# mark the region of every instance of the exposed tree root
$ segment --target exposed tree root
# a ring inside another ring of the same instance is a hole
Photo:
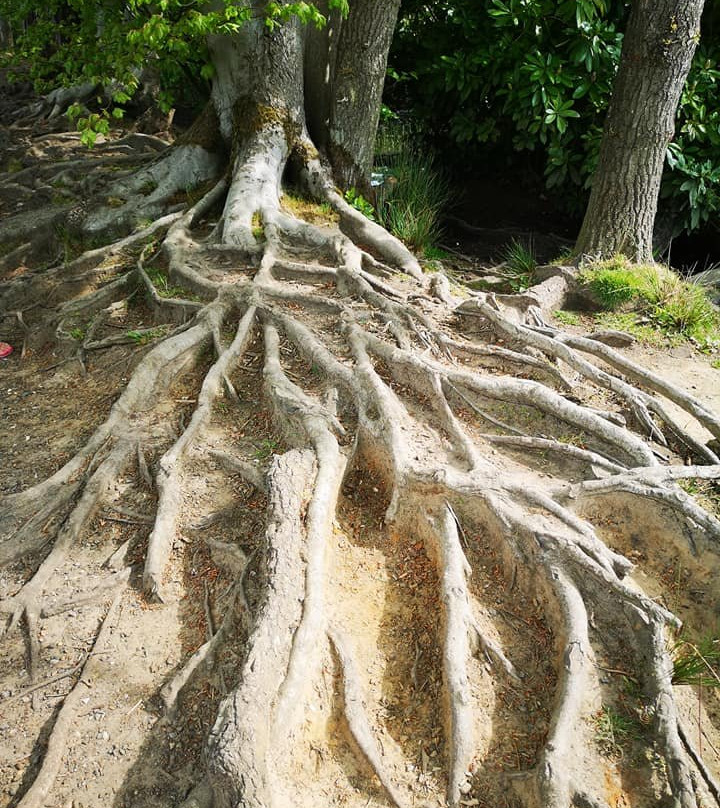
[[[346,640],[336,628],[331,628],[328,633],[342,670],[342,676],[344,696],[344,711],[350,732],[360,750],[390,798],[392,804],[399,808],[404,808],[404,801],[385,770],[380,749],[373,736],[372,729],[363,708],[363,697],[353,657],[348,648]]]
[[[162,575],[172,544],[182,496],[181,484],[182,460],[194,441],[200,437],[204,426],[209,419],[213,403],[223,392],[222,381],[235,361],[241,356],[247,344],[255,314],[254,308],[250,308],[240,322],[236,336],[229,348],[222,352],[206,377],[198,398],[198,405],[190,423],[178,440],[161,459],[157,476],[157,483],[159,498],[156,520],[149,541],[143,576],[145,591],[162,601]],[[218,330],[223,313],[222,308],[217,308],[209,326],[214,333]]]
[[[621,493],[673,515],[674,545],[717,557],[720,521],[676,485],[684,479],[718,480],[717,456],[668,415],[663,396],[717,437],[720,421],[706,406],[594,340],[570,338],[544,325],[541,300],[561,293],[560,283],[521,297],[478,295],[454,308],[453,290],[444,278],[428,283],[407,248],[349,207],[309,148],[301,174],[307,191],[340,214],[340,230],[294,219],[279,204],[280,182],[288,155],[281,125],[241,148],[231,182],[219,181],[186,213],[167,215],[113,246],[88,251],[70,263],[10,284],[3,299],[21,312],[43,288],[65,296],[52,302],[55,339],[65,340],[79,313],[90,321],[78,351],[84,360],[154,336],[146,322],[132,337],[109,330],[114,311],[139,296],[168,331],[140,357],[108,415],[70,460],[45,480],[2,501],[0,565],[34,559],[33,567],[3,605],[6,635],[25,620],[33,689],[42,665],[41,623],[101,599],[110,587],[137,585],[125,568],[127,555],[143,565],[142,588],[161,615],[177,607],[178,592],[192,585],[177,572],[180,559],[208,550],[230,582],[213,602],[204,580],[204,639],[174,661],[159,691],[168,723],[182,720],[184,701],[198,684],[225,670],[219,661],[230,648],[243,650],[209,737],[201,785],[177,799],[189,806],[271,808],[345,801],[354,808],[376,799],[391,805],[501,805],[547,808],[609,805],[602,756],[592,738],[591,722],[608,690],[595,661],[621,647],[633,649],[622,665],[640,686],[654,724],[643,745],[665,761],[652,786],[622,786],[627,805],[651,804],[669,794],[679,808],[697,808],[716,775],[678,731],[666,633],[679,619],[635,585],[632,562],[607,543],[601,526],[580,515],[585,502]],[[105,511],[122,526],[140,531],[151,521],[147,544],[127,540],[104,551],[105,577],[81,594],[51,597],[61,568]],[[115,212],[97,211],[88,227],[125,226],[143,182],[158,182],[143,210],[157,217],[182,179],[214,179],[218,169],[206,152],[181,168],[176,154],[125,183],[127,200]],[[79,697],[79,683],[61,706],[40,773],[18,805],[41,805],[49,796]],[[247,488],[268,497],[265,515],[245,510],[246,545],[235,543],[227,511]],[[187,423],[171,406],[174,379],[210,352],[201,382],[180,400],[195,407]],[[659,464],[655,451],[669,429],[703,465]],[[516,747],[513,764],[493,755],[529,718],[529,707],[545,716],[543,726]],[[485,345],[462,333],[465,317],[482,318],[509,346]],[[429,629],[403,623],[410,609],[399,594],[406,583],[421,594]],[[337,592],[382,592],[343,622]],[[132,249],[136,266],[96,279],[102,263]],[[583,397],[578,381],[611,394],[607,413]],[[364,481],[357,523],[346,518],[353,480]],[[173,295],[163,295],[150,261],[161,261]],[[142,506],[122,502],[131,485],[147,493]],[[613,409],[617,403],[633,412],[634,432]],[[166,231],[162,252],[152,256],[148,240]],[[108,616],[95,644],[101,646],[113,617]],[[612,632],[595,629],[599,613]],[[532,656],[542,635],[544,659]],[[402,647],[388,628],[404,630]]]

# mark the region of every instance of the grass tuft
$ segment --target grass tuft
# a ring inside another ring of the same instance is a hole
[[[701,639],[694,643],[682,640],[677,643],[672,650],[673,664],[672,684],[677,685],[692,685],[715,688],[720,687],[720,639],[710,636]]]
[[[153,267],[146,267],[146,272],[157,292],[160,297],[167,298],[178,298],[188,300],[199,300],[198,296],[193,293],[186,291],[182,286],[171,285],[168,277],[165,271],[161,269]]]
[[[126,332],[126,336],[138,345],[142,346],[148,344],[154,340],[165,336],[169,330],[169,326],[160,326],[153,329],[140,331],[132,330]]]
[[[623,256],[617,256],[608,260],[592,264],[583,269],[579,276],[579,281],[589,289],[602,307],[607,310],[633,311],[645,316],[655,326],[668,335],[679,334],[696,342],[702,348],[708,348],[720,341],[720,313],[710,300],[702,286],[685,280],[668,267],[659,264],[635,265]]]
[[[564,325],[578,326],[582,325],[582,321],[579,315],[575,312],[567,310],[557,310],[552,313],[557,321]]]
[[[531,242],[526,244],[514,238],[505,248],[503,252],[503,260],[504,266],[495,270],[499,275],[506,277],[512,289],[517,292],[523,291],[532,285],[534,274],[537,267],[537,262]]]
[[[628,745],[633,741],[643,737],[643,728],[637,718],[620,712],[608,705],[604,705],[594,717],[594,731],[595,739],[602,754],[610,759],[618,759],[622,758]]]
[[[387,164],[376,170],[376,175],[383,176],[383,183],[376,188],[376,215],[379,222],[414,251],[424,254],[436,245],[441,235],[441,213],[451,199],[450,184],[435,164],[433,156],[408,140],[403,140],[399,151],[387,157]]]

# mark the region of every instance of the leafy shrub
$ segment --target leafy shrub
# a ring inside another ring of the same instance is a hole
[[[588,184],[597,163],[603,123],[620,58],[624,30],[630,4],[624,0],[448,0],[442,3],[428,3],[423,0],[403,0],[400,21],[391,56],[389,91],[434,133],[455,143],[451,152],[466,165],[468,158],[527,173],[528,165],[545,175],[545,186],[556,191],[559,203],[578,214],[585,207]],[[720,11],[717,4],[706,3],[701,39],[679,106],[675,136],[669,148],[663,187],[663,206],[671,215],[675,228],[696,229],[720,210]]]
[[[344,195],[345,201],[361,213],[367,218],[372,221],[376,221],[375,209],[370,201],[366,200],[354,187],[347,190]]]

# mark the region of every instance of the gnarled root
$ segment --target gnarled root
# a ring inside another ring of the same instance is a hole
[[[398,806],[499,804],[509,788],[526,808],[607,805],[604,760],[592,732],[593,717],[620,692],[597,672],[623,648],[632,649],[622,666],[640,684],[654,721],[652,737],[635,743],[662,753],[666,768],[654,776],[682,808],[699,808],[698,778],[710,782],[679,733],[664,630],[680,622],[662,603],[648,597],[633,580],[633,567],[586,504],[617,493],[672,514],[678,539],[715,564],[720,522],[675,485],[684,478],[718,479],[717,466],[660,465],[655,452],[666,428],[690,443],[657,396],[671,399],[713,433],[720,422],[703,404],[630,365],[620,354],[546,328],[536,296],[507,299],[480,295],[451,312],[455,292],[445,278],[426,285],[416,261],[401,244],[351,209],[332,186],[325,168],[307,153],[301,176],[315,199],[328,202],[340,217],[340,229],[298,220],[279,206],[279,185],[288,153],[281,125],[245,143],[229,186],[220,181],[188,212],[160,220],[123,244],[141,253],[135,268],[60,303],[56,325],[61,339],[78,311],[93,317],[80,351],[89,357],[126,344],[106,328],[114,304],[140,288],[155,315],[172,330],[143,354],[105,420],[68,462],[45,481],[3,499],[8,537],[0,546],[0,564],[47,553],[2,607],[9,629],[25,619],[34,688],[42,661],[40,622],[103,597],[107,586],[136,586],[124,570],[126,554],[143,564],[142,587],[160,616],[176,614],[201,565],[187,562],[209,551],[226,578],[222,619],[216,619],[205,579],[204,636],[162,670],[163,727],[183,720],[183,695],[216,671],[223,696],[195,782],[176,799],[189,806],[277,808],[319,799],[360,808],[374,797]],[[61,563],[81,545],[103,504],[119,525],[149,530],[148,544],[125,537],[103,553],[111,570],[85,596],[46,599]],[[210,351],[201,379],[178,400],[195,411],[168,427],[174,378]],[[59,742],[52,739],[40,775],[19,805],[41,804],[57,771]],[[185,170],[159,161],[143,174],[159,183],[148,204],[161,207]],[[631,409],[637,433],[616,412],[599,411],[576,385],[578,377]],[[512,345],[490,347],[462,336],[462,315],[481,319]],[[109,248],[75,259],[78,279],[115,254]],[[647,795],[611,772],[627,803],[640,805]],[[163,296],[149,262],[164,260],[172,297]],[[77,700],[72,690],[58,716],[59,731],[70,724]],[[39,277],[7,293],[22,310]],[[125,490],[142,487],[144,508],[122,509]],[[140,244],[167,228],[162,253]],[[215,169],[204,156],[194,165],[208,179]],[[248,491],[268,497],[263,515]],[[228,649],[241,654],[238,664],[227,664]],[[127,208],[139,186],[129,179]],[[221,220],[208,221],[224,198]],[[717,463],[710,448],[696,456]],[[145,323],[134,339],[151,338]]]

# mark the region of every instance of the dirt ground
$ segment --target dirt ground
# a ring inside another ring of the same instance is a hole
[[[0,661],[0,808],[20,806],[49,756],[58,756],[54,783],[42,805],[53,808],[168,808],[181,805],[205,773],[204,745],[223,699],[238,686],[251,620],[268,586],[262,544],[268,498],[222,462],[218,453],[232,454],[263,474],[287,448],[263,391],[262,338],[256,333],[228,381],[236,395],[215,403],[202,447],[191,450],[178,509],[178,524],[160,604],[142,593],[142,564],[158,505],[158,489],[134,467],[121,472],[81,536],[47,580],[38,613],[4,633]],[[397,532],[383,521],[392,495],[370,462],[347,470],[327,554],[332,561],[325,593],[331,621],[351,637],[365,698],[364,709],[390,775],[409,806],[444,806],[449,756],[439,621],[441,583],[433,550],[420,532]],[[54,330],[59,299],[42,299],[19,317],[0,311],[0,340],[13,344],[14,352],[0,363],[0,466],[2,495],[16,494],[56,473],[102,424],[141,361],[178,324],[161,321],[146,303],[133,297],[114,307],[95,340],[110,340],[95,350],[79,351],[88,324],[68,317],[61,334]],[[470,710],[478,717],[464,806],[518,808],[522,803],[506,783],[537,766],[551,727],[561,671],[561,638],[553,626],[554,613],[532,571],[511,571],[498,529],[479,509],[458,505],[470,575],[468,599],[481,632],[503,650],[521,677],[500,676],[488,653],[474,653],[468,664]],[[601,613],[589,616],[598,682],[583,695],[584,719],[574,728],[590,781],[602,783],[609,808],[649,808],[667,797],[661,782],[664,764],[647,738],[648,718],[632,667],[632,651],[613,641],[613,628]],[[676,514],[660,506],[641,508],[621,495],[585,505],[583,512],[609,547],[636,563],[630,581],[685,621],[682,637],[718,636],[720,625],[720,562],[716,553],[678,550]],[[287,805],[363,808],[393,804],[360,756],[343,717],[338,656],[326,649],[305,710],[300,741],[283,763]],[[151,472],[191,421],[212,356],[208,349],[173,378],[166,401],[148,416],[153,438],[140,446]],[[635,344],[625,355],[683,387],[720,412],[720,370],[691,347],[658,348]],[[717,688],[675,687],[685,727],[712,774],[720,778],[720,705]],[[3,132],[5,178],[38,163],[81,155],[78,140],[38,129]],[[9,603],[40,565],[69,508],[33,523],[31,553],[1,560],[0,605]],[[576,483],[581,476],[547,458],[508,450],[497,455],[497,465],[533,484]],[[219,630],[229,614],[234,622],[226,640],[170,705],[166,685]],[[25,210],[64,212],[79,201],[41,184],[38,198],[4,195],[0,221]],[[286,373],[312,395],[322,389],[317,368],[281,344]],[[0,285],[64,264],[53,241],[45,267],[2,264]],[[377,371],[412,413],[428,410],[428,403],[377,364]],[[428,428],[412,437],[437,453],[437,467],[453,453],[442,429]],[[333,320],[318,312],[311,322],[345,360]],[[103,271],[131,270],[139,256],[131,250],[115,255]],[[485,440],[471,409],[456,408],[473,440]],[[540,434],[564,439],[554,418],[533,421]],[[711,438],[691,419],[672,409],[700,442]],[[124,155],[111,149],[96,154],[116,167]],[[52,732],[67,723],[62,749],[52,747]],[[242,564],[243,602],[237,595],[237,571]],[[613,404],[610,396],[592,400],[599,408]],[[474,266],[459,262],[456,271],[469,273]],[[512,423],[524,427],[521,407]],[[0,254],[5,255],[19,245],[4,244]]]

